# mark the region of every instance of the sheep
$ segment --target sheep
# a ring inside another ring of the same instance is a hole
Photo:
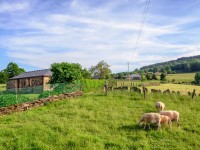
[[[143,121],[145,125],[144,126],[144,130],[146,128],[146,124],[148,124],[150,130],[150,124],[156,123],[158,126],[158,130],[160,128],[161,116],[159,113],[147,113],[143,114],[143,115],[139,121],[138,124],[141,128]]]
[[[179,126],[179,119],[180,113],[176,111],[172,110],[167,110],[165,111],[159,111],[159,114],[162,115],[168,116],[171,120],[175,120],[178,126]]]
[[[166,105],[162,102],[156,102],[156,104],[155,105],[158,110],[159,111],[164,110],[165,106]]]
[[[171,120],[168,116],[162,115],[161,116],[161,122],[160,123],[164,124],[168,124],[170,127],[171,129]]]

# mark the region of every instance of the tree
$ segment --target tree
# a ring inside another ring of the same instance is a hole
[[[146,80],[146,76],[145,75],[141,75],[141,81],[145,81]]]
[[[8,80],[8,76],[6,72],[4,71],[6,70],[2,70],[0,73],[0,84],[5,84]]]
[[[158,80],[157,76],[155,75],[157,74],[153,74],[152,76],[152,80]]]
[[[166,81],[166,74],[165,73],[161,73],[160,78],[161,81]]]
[[[91,74],[85,67],[82,71],[82,74],[83,78],[87,79],[91,79]]]
[[[200,72],[199,72],[195,74],[195,84],[196,84],[200,85]]]
[[[61,63],[54,63],[51,65],[52,77],[50,83],[60,83],[69,82],[73,82],[82,78],[82,69],[81,65],[76,63],[71,63],[63,62]]]
[[[91,66],[91,68],[89,70],[94,78],[99,79],[107,79],[111,77],[111,70],[108,68],[110,67],[106,62],[102,60],[103,61],[101,61],[95,66]]]
[[[146,76],[147,81],[148,80],[152,80],[152,73],[147,73]]]
[[[11,78],[20,74],[26,71],[22,68],[18,68],[20,67],[15,63],[11,62],[7,65],[7,68],[5,70],[6,74],[7,72],[8,78]]]

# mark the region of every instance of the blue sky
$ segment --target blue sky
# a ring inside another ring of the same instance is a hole
[[[49,68],[52,63],[59,62],[79,63],[84,67],[88,68],[95,65],[101,60],[105,60],[111,67],[113,73],[127,71],[127,62],[130,62],[130,71],[145,65],[176,59],[180,57],[187,56],[200,55],[200,0],[151,0],[150,3],[147,16],[138,48],[134,49],[146,0],[0,0],[0,70],[4,69],[10,61],[17,63],[21,67],[28,71],[39,69]]]

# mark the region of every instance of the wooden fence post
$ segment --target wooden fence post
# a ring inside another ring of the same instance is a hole
[[[104,91],[106,92],[106,96],[108,96],[108,91],[107,82],[105,80],[104,85]]]
[[[144,97],[146,100],[146,96],[147,92],[145,87],[143,85],[143,89]]]
[[[196,94],[195,95],[195,90],[194,88],[192,95],[192,100]]]
[[[130,93],[132,89],[132,84],[131,82],[130,89]]]
[[[80,91],[82,91],[82,85],[80,85]]]

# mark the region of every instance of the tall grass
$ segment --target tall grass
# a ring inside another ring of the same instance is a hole
[[[2,91],[6,90],[6,84],[0,84],[0,91]]]
[[[41,150],[52,149],[60,150],[67,149],[162,149],[199,149],[200,145],[200,120],[199,122],[200,101],[198,97],[193,100],[186,96],[172,95],[149,94],[145,100],[140,94],[131,92],[112,92],[107,96],[103,93],[86,94],[81,97],[75,98],[72,100],[67,100],[50,103],[45,106],[28,111],[14,114],[7,116],[0,117],[0,149],[4,150],[11,149],[21,150],[28,149],[43,149]],[[138,127],[137,123],[143,113],[148,112],[155,112],[156,110],[154,105],[156,101],[164,101],[167,110],[171,109],[179,111],[181,113],[180,122],[180,129],[174,124],[171,130],[163,125],[161,131],[157,131],[154,126],[149,130]]]
[[[179,92],[183,95],[188,95],[188,92],[193,92],[194,88],[196,90],[196,94],[199,95],[200,93],[200,86],[194,85],[177,84],[176,84],[161,84],[158,86],[150,86],[146,87],[150,90],[151,89],[158,89],[158,90],[160,89],[162,91],[169,89],[171,90],[169,91],[181,91]]]
[[[93,80],[89,79],[83,79],[81,80],[82,90],[85,92],[91,92],[98,91],[102,91],[102,90],[104,86],[104,84],[106,80],[102,80],[92,79]]]
[[[168,74],[167,76],[167,80],[170,81],[174,80],[174,83],[183,83],[181,82],[188,83],[192,83],[190,82],[194,81],[194,79],[195,73],[183,73],[181,74]]]

